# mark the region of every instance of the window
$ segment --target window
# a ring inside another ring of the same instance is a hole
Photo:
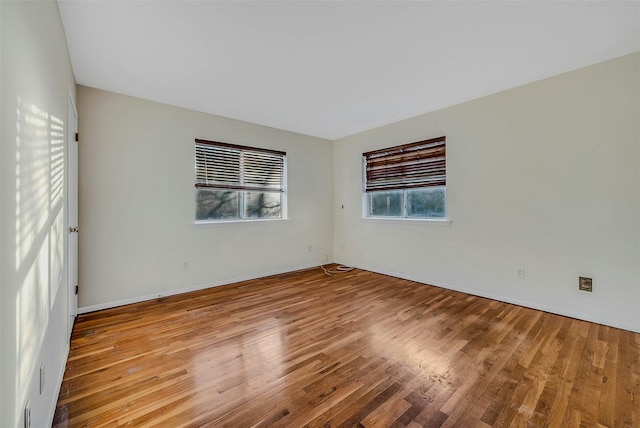
[[[248,147],[225,143],[195,139],[195,173],[196,221],[244,220],[259,219],[279,219],[286,218],[286,153],[274,150]]]
[[[366,217],[417,218],[444,218],[446,214],[446,136],[363,153],[363,175],[364,181],[363,210]]]

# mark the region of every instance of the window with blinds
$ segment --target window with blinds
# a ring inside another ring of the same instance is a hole
[[[365,217],[424,218],[444,218],[446,214],[446,136],[387,148],[363,153],[363,209]]]
[[[286,218],[286,152],[197,139],[195,145],[196,221],[240,220]]]

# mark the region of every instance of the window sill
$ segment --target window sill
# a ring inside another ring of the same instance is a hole
[[[361,217],[361,219],[366,221],[373,222],[391,223],[406,224],[408,223],[413,224],[423,224],[443,226],[449,226],[452,224],[452,220],[444,218],[445,219],[425,218],[410,218],[388,217]]]
[[[270,223],[284,223],[292,221],[289,217],[285,219],[262,219],[240,220],[207,221],[195,221],[191,226],[197,228],[220,227],[241,227],[245,225],[250,226],[264,225]]]

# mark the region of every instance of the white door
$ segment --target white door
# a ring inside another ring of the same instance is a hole
[[[71,336],[72,331],[77,311],[78,261],[78,235],[79,231],[78,224],[78,142],[76,141],[77,129],[77,113],[70,95],[68,101],[68,123],[67,142],[68,164],[67,175],[68,179],[67,183],[68,187],[67,197],[68,235],[68,252],[67,256],[68,280],[68,335]]]

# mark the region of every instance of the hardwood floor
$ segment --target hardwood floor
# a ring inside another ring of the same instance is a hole
[[[70,353],[54,419],[54,427],[108,426],[213,427],[273,426],[278,427],[324,426],[405,427],[640,427],[640,334],[555,315],[360,270],[328,277],[318,268],[180,295],[79,316],[73,333]]]

